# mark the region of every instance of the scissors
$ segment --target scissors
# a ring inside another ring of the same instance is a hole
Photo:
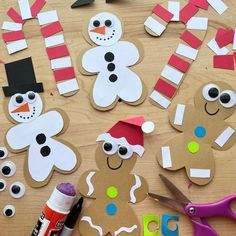
[[[167,187],[174,197],[174,199],[169,198],[151,193],[148,195],[155,200],[160,202],[161,204],[177,211],[189,217],[193,225],[194,231],[194,236],[219,236],[219,234],[207,223],[206,218],[214,217],[219,216],[230,218],[236,220],[236,215],[231,208],[231,203],[236,199],[236,195],[232,195],[225,198],[217,202],[208,204],[193,204],[173,183],[164,176],[160,174],[159,176],[165,185]]]

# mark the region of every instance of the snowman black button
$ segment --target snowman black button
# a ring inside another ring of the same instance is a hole
[[[109,78],[110,81],[112,82],[116,82],[118,78],[117,75],[113,74],[111,74]]]
[[[41,148],[40,152],[43,157],[46,157],[50,155],[51,151],[50,147],[46,146],[45,146]]]
[[[105,57],[104,57],[107,62],[112,62],[114,59],[114,54],[110,52],[109,52],[105,54]]]
[[[36,142],[41,145],[42,143],[43,145],[46,141],[46,137],[42,132],[40,135],[39,133],[36,137]]]
[[[113,63],[109,63],[107,67],[108,71],[112,72],[113,71],[115,70],[115,64]]]

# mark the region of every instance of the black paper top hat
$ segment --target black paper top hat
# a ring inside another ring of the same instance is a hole
[[[13,61],[15,62],[5,64],[5,68],[7,76],[9,86],[5,87],[2,88],[5,96],[8,97],[12,96],[17,93],[21,93],[23,94],[29,91],[33,91],[39,93],[44,91],[42,83],[37,83],[33,66],[32,59],[31,57],[17,61]]]

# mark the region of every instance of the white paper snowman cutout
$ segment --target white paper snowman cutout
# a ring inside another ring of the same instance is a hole
[[[91,18],[85,32],[85,38],[92,43],[97,45],[97,46],[85,52],[81,57],[81,66],[82,64],[81,72],[87,75],[90,74],[98,74],[93,86],[93,90],[90,96],[92,104],[96,109],[104,111],[114,108],[119,99],[130,105],[137,105],[142,103],[145,99],[146,91],[143,83],[139,76],[127,67],[135,65],[142,59],[138,48],[134,42],[126,41],[120,41],[123,33],[122,25],[120,20],[116,15],[106,12],[98,14]]]

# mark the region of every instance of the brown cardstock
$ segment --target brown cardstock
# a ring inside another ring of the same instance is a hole
[[[119,99],[118,95],[117,98],[110,106],[106,107],[101,107],[95,104],[94,100],[93,99],[92,93],[94,86],[95,80],[94,82],[90,92],[90,102],[92,106],[96,109],[101,111],[105,111],[112,110],[117,104],[119,100]],[[82,59],[85,52],[92,48],[87,48],[83,50],[82,50],[79,55],[77,59],[77,63],[79,66],[78,68],[81,74],[85,75],[87,76],[96,75],[99,73],[91,73],[85,70],[82,66]],[[88,34],[88,24],[90,21],[90,19],[98,13],[95,13],[86,20],[83,26],[83,35],[85,39],[91,46],[96,47],[98,46],[91,40]],[[144,56],[144,48],[142,44],[139,40],[135,39],[127,39],[126,37],[125,41],[128,41],[133,43],[138,49],[140,58],[136,65],[140,63],[143,60]],[[129,102],[123,101],[125,104],[136,106],[142,104],[145,100],[147,96],[147,89],[144,83],[140,77],[142,84],[143,89],[142,96],[137,101],[133,102]],[[124,25],[121,20],[121,22],[123,31],[124,34]],[[120,19],[117,15],[111,12],[107,12],[115,15]],[[124,41],[123,37],[118,41]],[[131,70],[132,70],[131,67],[127,67]]]
[[[223,147],[218,146],[215,141],[219,136],[227,127],[231,127],[225,120],[233,114],[236,108],[236,106],[229,108],[225,108],[219,103],[219,99],[213,102],[206,101],[202,94],[202,89],[207,84],[204,84],[197,92],[194,97],[195,107],[186,104],[183,122],[182,126],[174,124],[176,109],[170,110],[170,124],[177,130],[182,133],[174,137],[161,146],[164,147],[170,147],[171,158],[172,162],[172,167],[167,169],[171,171],[175,171],[180,169],[185,168],[189,179],[194,183],[200,185],[206,185],[213,179],[215,171],[215,164],[213,152],[213,149],[220,150],[226,150],[232,147],[236,141],[236,133],[233,134]],[[190,176],[190,168],[199,169],[211,169],[211,178],[194,178]],[[197,142],[200,148],[198,152],[193,154],[188,151],[188,143],[193,141]],[[224,82],[218,81],[217,82],[213,81],[212,83],[218,86],[221,91],[230,90],[234,91],[233,88]],[[206,135],[199,139],[194,133],[196,126],[203,126],[206,130]],[[157,161],[163,168],[162,153],[160,147],[157,154]],[[218,110],[217,114],[213,115],[208,114],[205,109],[213,114]]]
[[[88,208],[84,209],[79,226],[80,233],[84,236],[106,235],[109,233],[113,236],[121,227],[125,227],[129,228],[137,224],[137,228],[131,232],[126,234],[136,236],[141,235],[140,224],[133,210],[128,203],[132,201],[130,195],[132,187],[136,184],[134,175],[130,173],[134,167],[138,157],[135,153],[129,160],[122,160],[117,153],[109,156],[103,152],[103,144],[101,141],[98,145],[96,152],[96,163],[99,170],[90,170],[84,173],[79,180],[79,184],[78,185],[79,191],[83,196],[94,199],[94,201]],[[148,192],[148,185],[145,179],[139,176],[142,185],[133,192],[136,199],[135,203],[143,201],[146,197]],[[117,213],[114,215],[108,215],[106,212],[106,206],[111,203],[115,204],[117,207]],[[110,198],[107,193],[109,187],[115,187],[119,194],[114,198]],[[88,222],[83,220],[84,217],[90,217],[92,224],[101,228],[103,234],[99,234],[98,230],[91,226]],[[94,174],[90,179],[93,189],[87,184],[89,174],[93,172]],[[113,168],[113,170],[109,168]]]

